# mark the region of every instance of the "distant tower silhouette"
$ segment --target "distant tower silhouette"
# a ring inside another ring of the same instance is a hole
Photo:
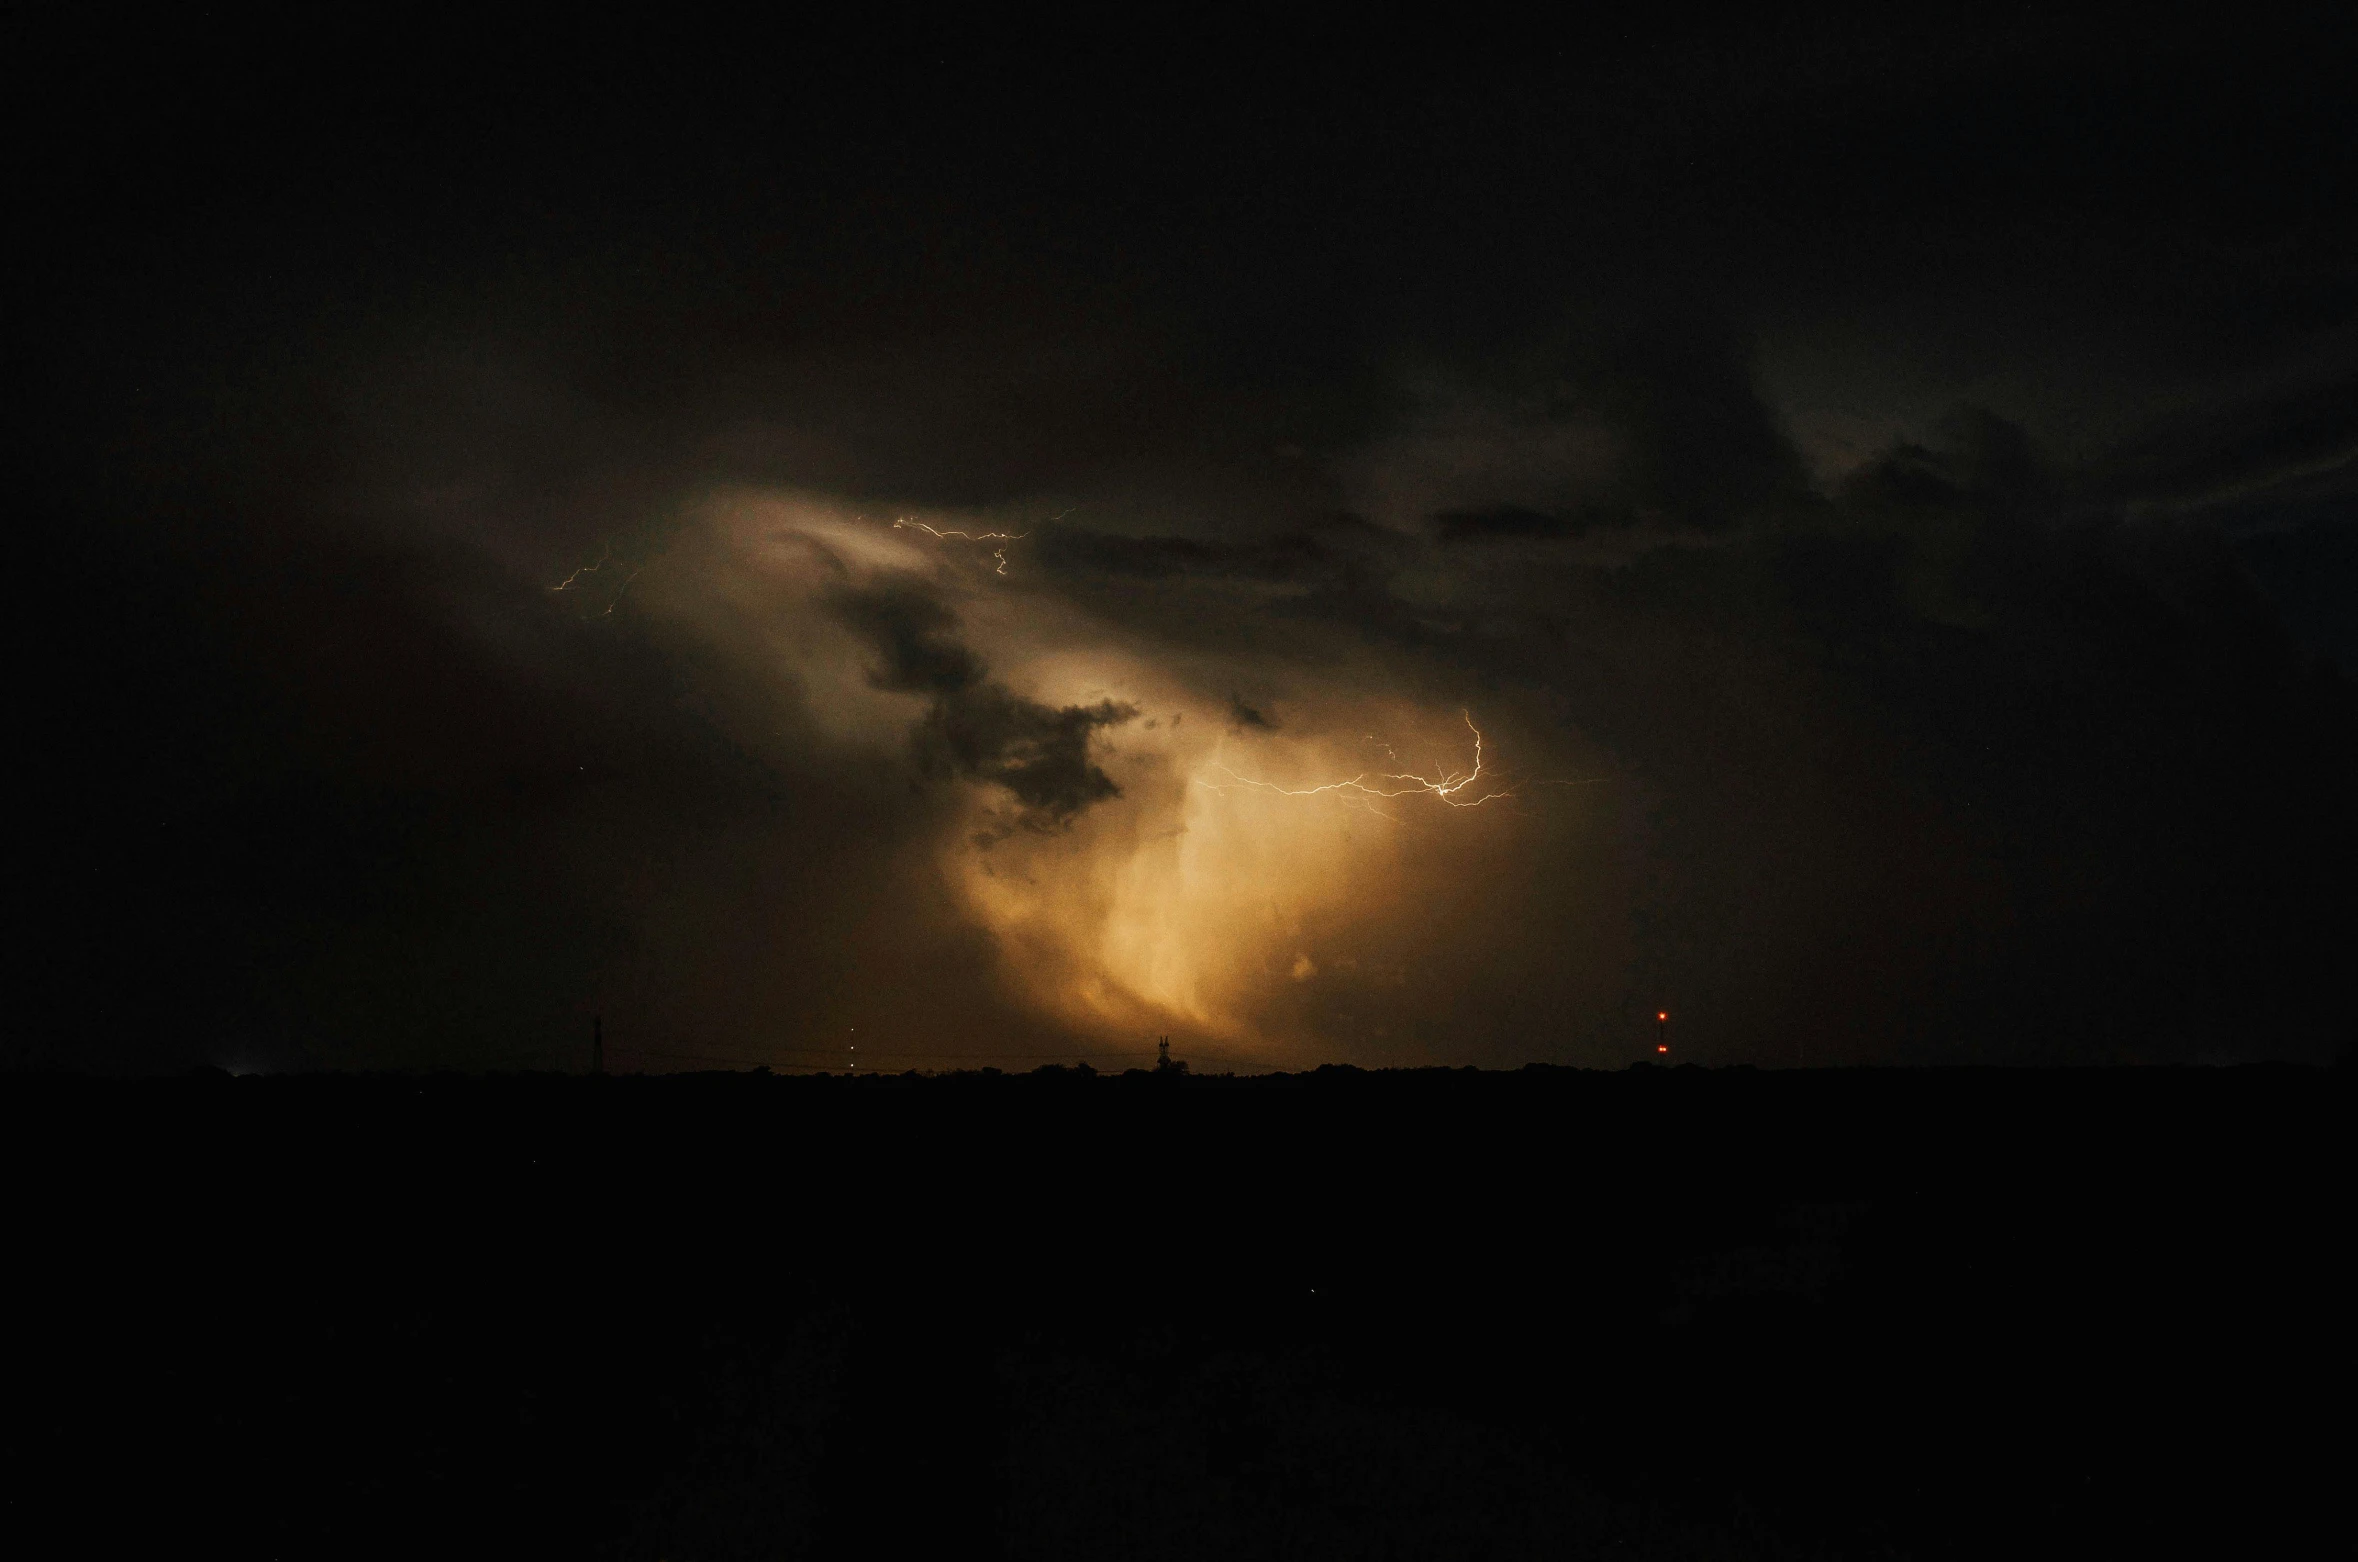
[[[603,1058],[602,1015],[593,1017],[593,1051],[592,1072],[596,1074],[604,1073]]]
[[[1172,1065],[1168,1036],[1159,1039],[1158,1048],[1158,1062],[1157,1067],[1159,1071],[1168,1071]]]

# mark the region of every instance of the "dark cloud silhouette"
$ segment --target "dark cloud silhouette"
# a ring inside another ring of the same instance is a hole
[[[1091,743],[1100,730],[1130,722],[1139,713],[1134,705],[1108,700],[1085,706],[1052,707],[1015,695],[996,685],[986,685],[960,696],[937,701],[917,733],[919,760],[940,773],[976,777],[1004,787],[1026,808],[1026,821],[1037,826],[1063,824],[1089,805],[1119,796],[1119,787],[1088,757]]]
[[[1163,535],[1127,536],[1074,527],[1056,527],[1045,534],[1037,554],[1043,567],[1063,572],[1093,572],[1155,580],[1194,576],[1244,579],[1280,583],[1334,578],[1350,574],[1358,553],[1337,531],[1364,531],[1366,523],[1348,515],[1316,530],[1298,528],[1267,537],[1234,539]]]
[[[842,590],[834,598],[835,611],[875,647],[882,659],[870,675],[875,686],[897,692],[922,693],[941,699],[964,695],[983,682],[983,662],[966,647],[947,637],[957,622],[955,614],[920,583],[905,581],[866,590]]]
[[[1278,731],[1279,723],[1262,710],[1245,702],[1239,694],[1231,692],[1229,699],[1229,724],[1232,731]]]
[[[1673,314],[1613,341],[1596,385],[1583,391],[1626,443],[1622,479],[1625,502],[1662,513],[1678,523],[1708,529],[1732,525],[1762,505],[1800,496],[1805,490],[1802,466],[1755,389],[1743,335],[1724,321],[1683,319]]]
[[[1085,706],[1051,707],[1018,695],[985,678],[985,666],[971,650],[949,638],[957,617],[918,583],[905,581],[865,590],[843,590],[834,597],[835,611],[874,646],[882,659],[871,675],[877,688],[928,695],[931,702],[912,739],[919,764],[928,774],[981,780],[1004,788],[1023,806],[1022,821],[1035,829],[1065,824],[1086,807],[1120,795],[1117,785],[1089,756],[1098,733],[1136,718],[1136,706],[1108,700]]]

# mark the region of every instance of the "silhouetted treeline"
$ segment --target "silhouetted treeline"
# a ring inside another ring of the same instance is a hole
[[[6,1454],[12,1527],[61,1522],[87,1553],[197,1540],[253,1555],[491,1552],[686,1559],[780,1554],[1058,1557],[1684,1557],[2279,1554],[2335,1517],[2338,1459],[2308,1428],[2331,1388],[2349,1295],[2335,1258],[2350,1211],[2330,1166],[2346,1114],[2347,1071],[2254,1068],[2085,1072],[1420,1071],[1233,1078],[1065,1071],[936,1077],[203,1077],[160,1082],[0,1079],[19,1327]]]

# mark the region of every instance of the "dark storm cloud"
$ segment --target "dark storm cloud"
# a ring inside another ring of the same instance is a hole
[[[879,689],[928,695],[930,706],[912,736],[918,763],[930,775],[977,779],[1002,787],[1023,806],[1022,822],[1033,828],[1060,827],[1088,806],[1120,795],[1118,787],[1089,754],[1098,733],[1136,718],[1137,707],[1111,700],[1058,708],[1025,698],[988,679],[981,658],[949,636],[958,623],[954,614],[919,582],[904,581],[864,590],[841,590],[833,599],[837,614],[873,646],[881,658],[870,677]]]
[[[1095,531],[1078,525],[1045,528],[1033,553],[1043,568],[1062,573],[1092,573],[1146,580],[1200,577],[1286,584],[1350,576],[1362,551],[1340,543],[1329,527],[1323,536],[1304,528],[1268,537],[1235,540],[1168,535],[1128,536]],[[1342,517],[1339,525],[1356,530],[1365,527],[1356,517]]]
[[[1200,61],[1040,72],[933,51],[775,80],[776,53],[536,67],[541,41],[459,68],[425,35],[350,103],[344,69],[158,67],[114,90],[171,122],[111,121],[45,167],[64,239],[33,251],[40,467],[21,497],[43,763],[26,923],[56,930],[38,1009],[139,1058],[252,1034],[320,1059],[523,1059],[598,1002],[687,1033],[799,1038],[882,988],[914,993],[909,1024],[1014,1036],[980,933],[944,924],[932,858],[954,788],[881,787],[785,692],[768,641],[795,610],[691,561],[684,497],[727,483],[822,494],[871,517],[934,503],[1024,535],[1003,578],[970,546],[943,565],[1184,681],[1271,751],[1312,733],[1321,703],[1365,696],[1497,718],[1533,774],[1600,782],[1536,824],[1525,877],[1421,919],[1386,1011],[1423,1024],[1435,1057],[1608,1059],[1616,1016],[1674,1002],[1701,1057],[1886,1059],[2314,1054],[2338,1023],[2354,861],[2351,320],[2358,318],[2346,60],[2319,47],[2170,26],[2136,39],[2060,24],[1830,37],[1792,28],[1626,39],[1503,62],[1333,57],[1241,84]],[[1130,708],[1029,699],[935,584],[890,579],[831,597],[928,776],[993,788],[1042,831],[1118,814],[1101,744]],[[608,556],[648,573],[584,599],[548,587]],[[747,626],[681,594],[721,579]]]
[[[2358,374],[2320,384],[2290,387],[2266,396],[2178,415],[2115,452],[2095,476],[2126,503],[2182,507],[2210,505],[2233,506],[2358,494]]]
[[[990,684],[937,701],[917,731],[919,761],[939,773],[973,777],[1002,786],[1026,807],[1026,822],[1040,828],[1065,823],[1087,806],[1119,795],[1119,787],[1088,757],[1092,741],[1102,729],[1127,723],[1139,714],[1135,705],[1107,700],[1084,706],[1049,707]]]
[[[881,657],[870,679],[879,688],[946,699],[965,695],[982,682],[985,669],[980,657],[948,636],[957,624],[956,615],[921,583],[907,581],[865,590],[842,590],[834,601],[837,614],[875,648]]]
[[[1479,510],[1447,510],[1436,512],[1432,518],[1438,536],[1445,541],[1456,542],[1500,538],[1551,538],[1580,536],[1599,520],[1583,510],[1553,514],[1514,505],[1503,505]],[[1628,524],[1635,517],[1623,511],[1607,520]]]
[[[2170,485],[2128,492],[2046,455],[2020,425],[1969,406],[1944,419],[1929,443],[1896,444],[1824,495],[1798,489],[1793,456],[1757,453],[1766,418],[1753,407],[1719,514],[1661,504],[1637,481],[1620,488],[1649,519],[1590,529],[1517,510],[1356,548],[1354,526],[1233,545],[1065,537],[1054,551],[1068,589],[1172,643],[1217,651],[1275,623],[1297,625],[1374,651],[1417,683],[1534,702],[1612,757],[1660,875],[1628,888],[1642,933],[1632,985],[1749,1037],[1750,1056],[1864,1056],[1898,1033],[1917,1057],[2207,1056],[2252,1025],[2323,1039],[2340,1023],[2331,949],[2351,928],[2347,885],[2358,866],[2358,705],[2345,681],[2307,661],[2217,534],[2148,508]],[[1127,608],[1139,558],[1185,559],[1188,594]],[[1512,943],[1519,912],[1467,917],[1467,940]],[[2190,440],[2189,446],[2234,439],[2232,415]],[[1491,1000],[1477,991],[1451,998],[1468,1014]],[[1624,421],[1642,446],[1654,438],[1634,411]]]
[[[1753,507],[1805,492],[1801,462],[1779,431],[1753,385],[1744,335],[1723,319],[1674,313],[1614,340],[1601,373],[1574,393],[1597,403],[1605,422],[1625,437],[1623,501],[1693,527],[1708,529],[1730,525]]]
[[[1246,702],[1239,694],[1232,692],[1229,697],[1229,724],[1232,731],[1278,731],[1279,723],[1264,711]]]

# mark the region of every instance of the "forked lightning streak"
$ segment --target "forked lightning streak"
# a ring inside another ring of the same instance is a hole
[[[1469,771],[1447,771],[1431,777],[1409,772],[1364,772],[1349,779],[1305,788],[1284,787],[1269,781],[1243,776],[1216,760],[1210,767],[1228,777],[1228,783],[1201,782],[1215,790],[1227,790],[1229,784],[1294,797],[1338,795],[1360,802],[1379,814],[1384,811],[1374,808],[1374,801],[1429,794],[1451,808],[1469,809],[1516,795],[1511,788],[1497,787],[1485,781],[1484,737],[1466,710],[1460,713],[1473,737],[1473,765]]]
[[[1006,547],[1008,543],[1028,537],[1029,533],[1014,533],[992,532],[976,534],[954,529],[939,529],[906,516],[892,521],[893,529],[908,529],[921,531],[937,539],[948,540],[953,539],[979,543],[994,543],[993,556],[996,561],[995,573],[1004,577],[1007,571]]]

